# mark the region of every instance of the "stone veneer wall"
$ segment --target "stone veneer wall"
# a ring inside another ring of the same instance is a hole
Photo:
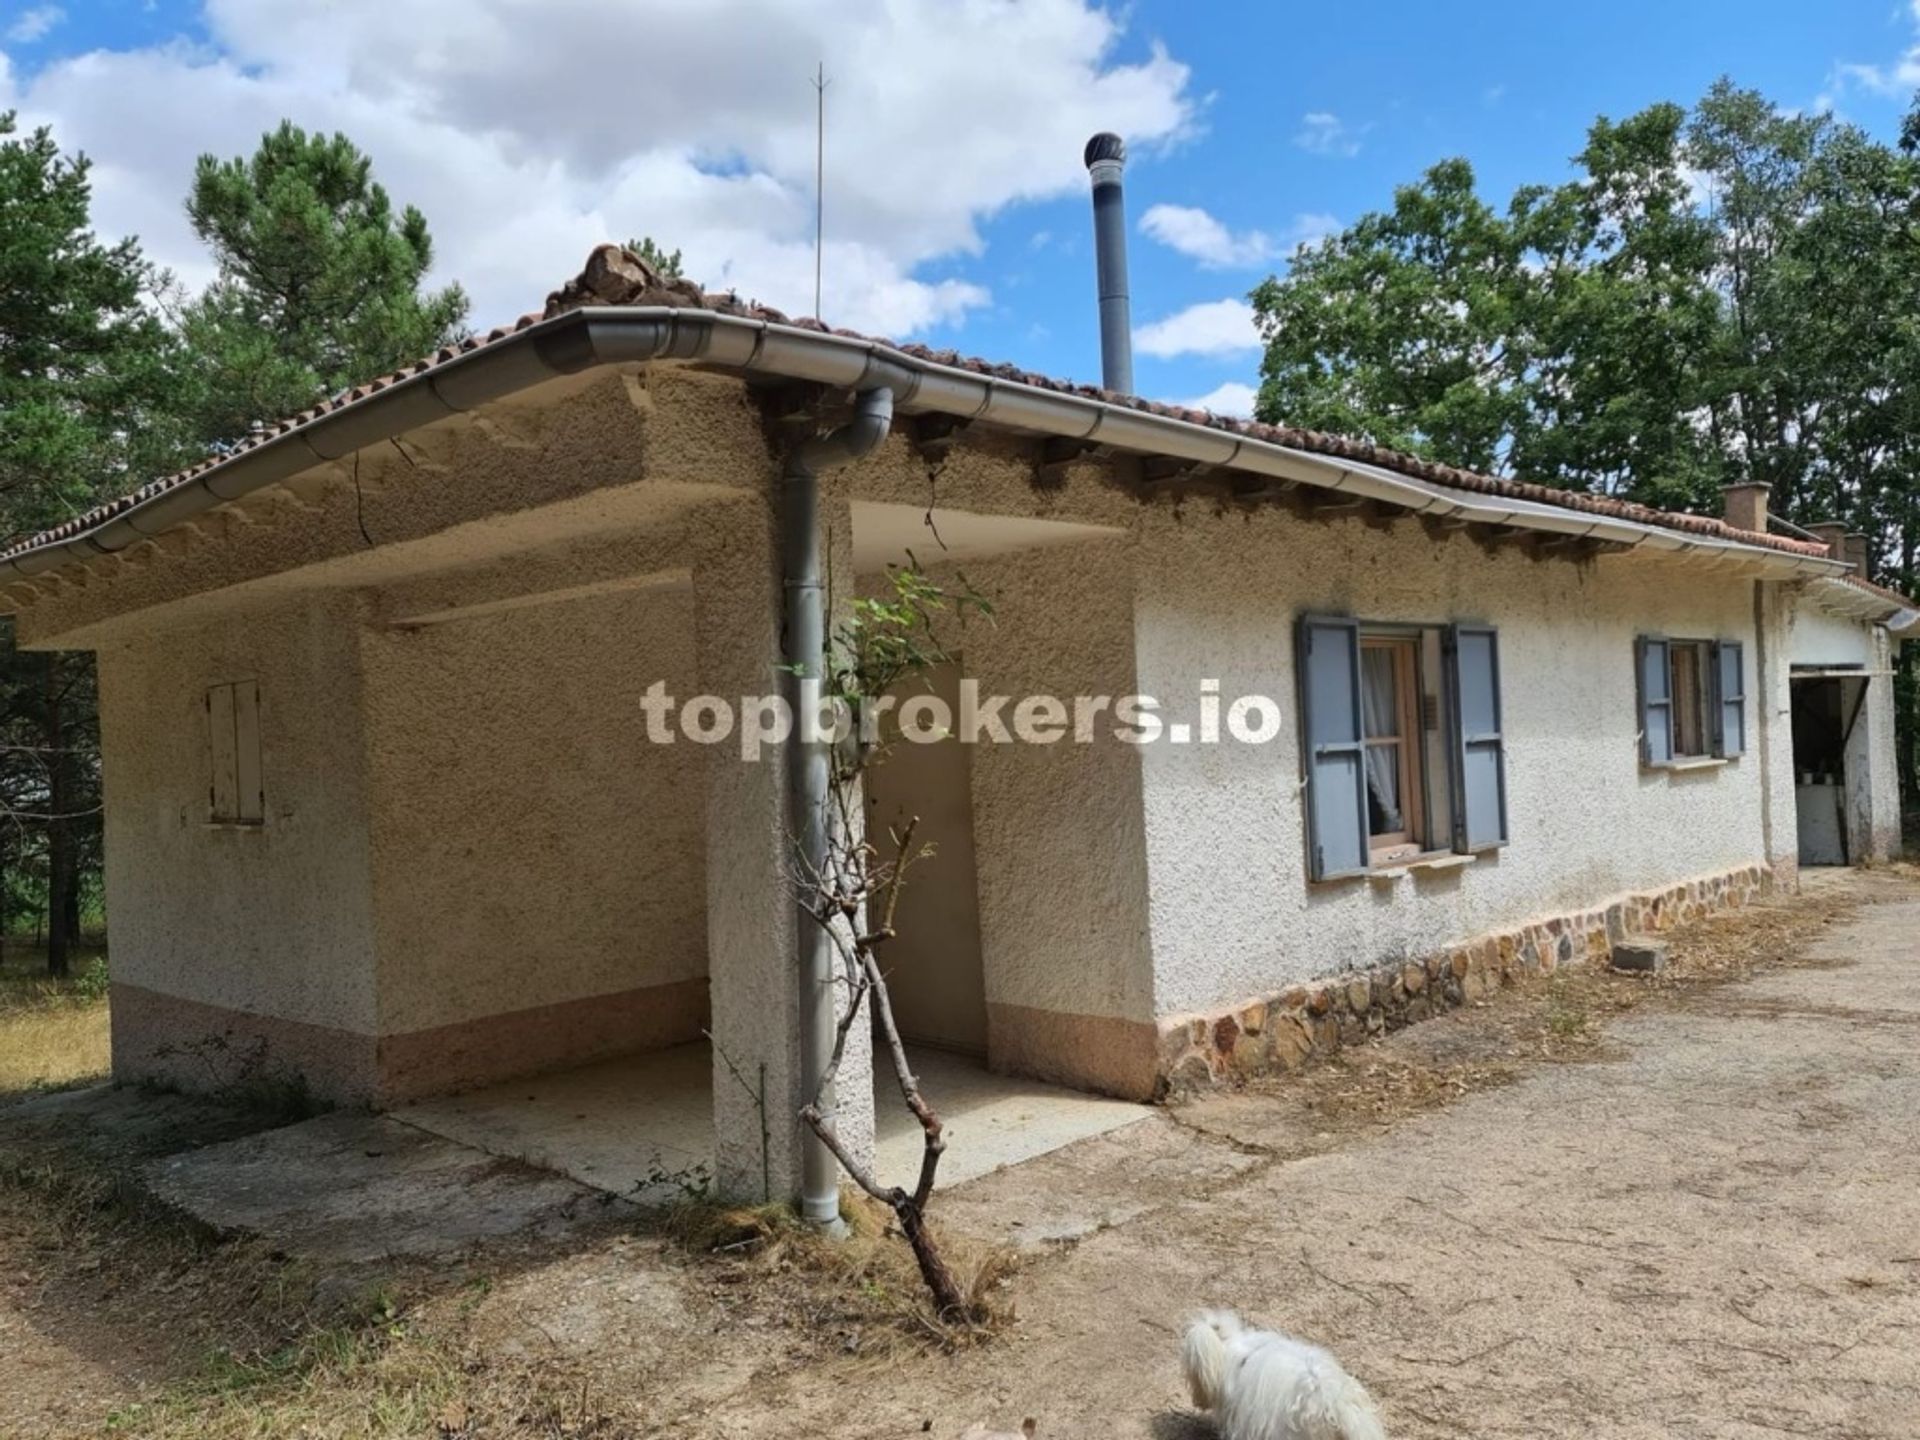
[[[1630,894],[1605,905],[1528,924],[1425,955],[1331,977],[1216,1014],[1164,1018],[1159,1023],[1159,1069],[1165,1089],[1192,1090],[1246,1075],[1296,1068],[1309,1059],[1450,1010],[1530,975],[1544,974],[1581,960],[1605,962],[1612,942],[1629,934],[1655,931],[1749,903],[1772,888],[1773,877],[1767,866],[1757,864],[1689,881],[1658,891]]]

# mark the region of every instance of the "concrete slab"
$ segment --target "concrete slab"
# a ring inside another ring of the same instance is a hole
[[[405,1122],[469,1146],[558,1171],[580,1182],[648,1204],[661,1203],[710,1172],[713,1151],[709,1049],[701,1043],[601,1063],[405,1107],[394,1114]],[[948,1126],[949,1143],[940,1174],[942,1189],[1142,1120],[1150,1108],[986,1071],[978,1061],[944,1052],[917,1049],[911,1057],[925,1092]],[[875,1076],[878,1101],[876,1163],[882,1178],[908,1181],[918,1172],[921,1134],[884,1073]]]
[[[386,1117],[337,1113],[272,1131],[151,1161],[141,1174],[154,1193],[220,1229],[256,1234],[304,1257],[355,1264],[398,1256],[434,1258],[456,1254],[478,1241],[518,1235],[539,1238],[608,1213],[609,1197],[560,1176],[503,1160]]]
[[[1199,1132],[1158,1111],[1132,1124],[1069,1144],[1054,1151],[964,1182],[943,1193],[936,1212],[941,1229],[1029,1250],[1075,1241],[1185,1200],[1198,1188],[1226,1181],[1264,1162],[1261,1157]]]

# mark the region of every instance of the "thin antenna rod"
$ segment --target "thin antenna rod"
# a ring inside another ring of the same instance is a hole
[[[813,313],[816,319],[822,319],[822,272],[824,217],[824,97],[828,82],[821,62],[813,82],[817,97],[816,134],[816,186],[815,291]]]

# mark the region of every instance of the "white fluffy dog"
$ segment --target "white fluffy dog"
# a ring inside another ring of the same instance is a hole
[[[1370,1395],[1326,1350],[1281,1334],[1247,1328],[1232,1311],[1207,1311],[1198,1316],[1187,1329],[1182,1355],[1184,1370],[1195,1404],[1213,1415],[1225,1440],[1386,1440]]]

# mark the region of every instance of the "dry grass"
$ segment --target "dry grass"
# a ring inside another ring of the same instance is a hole
[[[1461,1012],[1397,1033],[1392,1042],[1346,1049],[1298,1074],[1252,1081],[1248,1087],[1309,1116],[1316,1136],[1307,1149],[1326,1148],[1344,1134],[1392,1124],[1407,1116],[1438,1108],[1466,1095],[1508,1084],[1534,1063],[1575,1063],[1608,1057],[1608,1020],[1649,1003],[1666,1003],[1703,988],[1727,984],[1780,965],[1810,963],[1797,954],[1818,933],[1897,884],[1920,879],[1920,867],[1902,864],[1854,873],[1843,883],[1705,918],[1669,932],[1670,968],[1658,976],[1623,975],[1589,962],[1567,967],[1550,975],[1525,979]]]
[[[104,984],[104,962],[99,956],[79,956],[73,978],[60,982],[47,979],[36,956],[18,957],[17,951],[9,955],[9,965],[0,974],[0,1097],[33,1090],[63,1086],[103,1078],[109,1069],[108,1016]]]
[[[1011,1281],[1018,1264],[1013,1249],[937,1231],[943,1255],[966,1296],[970,1313],[962,1317],[936,1314],[911,1253],[886,1208],[851,1188],[842,1188],[842,1210],[851,1234],[834,1240],[800,1221],[787,1206],[730,1208],[690,1201],[662,1213],[657,1223],[682,1247],[705,1257],[719,1284],[751,1288],[756,1300],[805,1333],[816,1335],[842,1352],[889,1360],[913,1351],[960,1349],[988,1338],[1012,1320]]]
[[[462,1323],[481,1291],[426,1269],[327,1274],[254,1241],[223,1240],[157,1203],[108,1169],[43,1157],[23,1162],[0,1158],[0,1260],[19,1273],[34,1326],[78,1353],[115,1355],[116,1370],[145,1378],[139,1399],[112,1408],[103,1421],[105,1432],[141,1440],[400,1440],[404,1437],[453,1436],[468,1440],[592,1440],[618,1434],[573,1381],[540,1364],[499,1362],[470,1350]],[[74,1435],[99,1433],[89,1424]]]

